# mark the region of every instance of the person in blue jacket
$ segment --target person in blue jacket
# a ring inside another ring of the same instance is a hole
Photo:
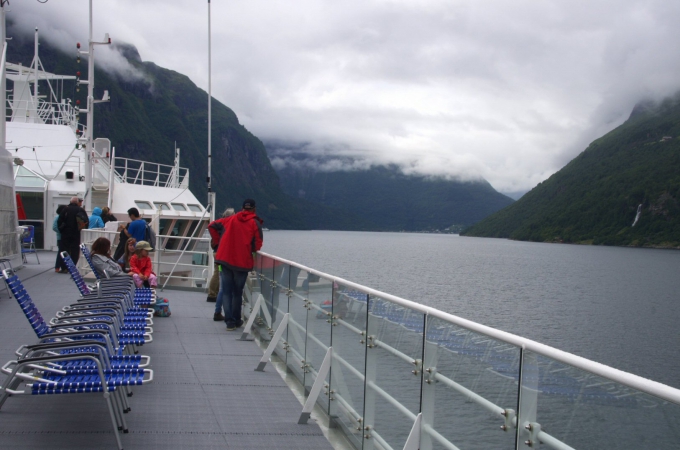
[[[98,207],[95,207],[93,211],[91,216],[89,218],[89,224],[88,228],[90,229],[99,228],[104,228],[105,226],[101,216],[102,212],[102,209]]]

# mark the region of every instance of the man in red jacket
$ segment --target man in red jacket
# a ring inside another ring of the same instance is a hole
[[[261,249],[263,241],[263,236],[261,227],[262,221],[256,214],[256,205],[254,199],[246,199],[243,203],[242,210],[236,214],[228,217],[219,219],[211,223],[208,228],[212,239],[211,244],[214,250],[216,247],[215,260],[220,269],[220,288],[216,305],[216,317],[219,313],[219,305],[223,304],[225,320],[228,332],[242,325],[241,314],[242,296],[248,273],[254,266],[253,253]]]

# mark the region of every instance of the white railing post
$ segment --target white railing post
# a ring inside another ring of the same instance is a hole
[[[519,406],[517,422],[517,448],[538,447],[541,442],[535,442],[536,434],[538,433],[534,433],[537,414],[539,371],[537,357],[534,353],[527,354],[527,350],[521,349],[521,366],[519,382]]]
[[[283,318],[272,339],[264,354],[255,370],[256,371],[263,371],[276,346],[281,338],[288,324],[289,317],[290,313],[286,313]]]
[[[416,418],[413,425],[406,442],[402,450],[420,450],[421,434],[421,429],[422,413],[419,413]]]
[[[427,327],[429,327],[429,320],[428,320],[424,338],[425,340],[423,360],[423,371],[421,409],[421,420],[424,425],[429,425],[434,428],[435,422],[435,412],[434,410],[436,398],[438,349],[438,345],[427,341]],[[427,432],[420,435],[420,450],[432,450],[432,438]]]
[[[241,336],[238,340],[245,341],[251,341],[255,338],[249,337],[250,332],[255,319],[262,304],[263,296],[258,291],[256,300],[247,322],[244,328],[244,330]]]
[[[313,384],[307,399],[304,405],[299,419],[298,424],[307,424],[314,406],[324,384],[327,375],[330,369],[333,352],[331,345],[327,350],[326,354],[318,371],[315,382]]]
[[[363,450],[373,450],[373,446],[374,439],[371,439],[371,431],[374,425],[375,419],[375,415],[376,391],[368,385],[375,382],[377,374],[376,359],[372,354],[375,347],[374,341],[377,331],[377,319],[371,320],[371,303],[373,301],[369,296],[367,307],[366,348],[366,357],[364,387],[364,407],[362,424]]]

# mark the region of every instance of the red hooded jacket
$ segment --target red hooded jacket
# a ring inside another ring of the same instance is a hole
[[[229,269],[241,271],[251,271],[254,264],[252,253],[260,250],[263,242],[263,236],[261,227],[262,221],[254,212],[243,210],[231,216],[219,219],[211,223],[208,228],[212,239],[211,244],[213,249],[217,248],[215,256],[215,261]]]

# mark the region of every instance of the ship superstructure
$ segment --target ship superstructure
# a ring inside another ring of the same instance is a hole
[[[6,125],[6,146],[14,160],[14,175],[20,225],[33,225],[37,248],[57,250],[56,234],[51,229],[58,205],[67,205],[73,196],[83,198],[86,210],[90,215],[95,207],[108,207],[119,222],[128,222],[128,208],[136,207],[153,228],[159,239],[155,263],[183,279],[186,287],[200,287],[209,273],[205,252],[207,245],[200,240],[212,215],[189,189],[189,170],[180,166],[180,149],[175,149],[174,165],[166,165],[116,156],[112,143],[107,138],[94,138],[90,134],[92,116],[97,103],[108,101],[108,91],[101,99],[95,100],[89,95],[87,108],[83,108],[61,95],[75,84],[93,86],[93,76],[81,81],[78,75],[60,75],[49,72],[43,67],[38,54],[38,29],[35,33],[35,56],[30,67],[10,63],[6,65],[7,80],[11,83],[7,98],[8,115]],[[108,223],[105,230],[83,230],[83,242],[90,243],[102,234],[115,242],[118,223]],[[89,127],[78,121],[81,115],[87,115]],[[186,266],[202,266],[198,273],[195,267]]]

